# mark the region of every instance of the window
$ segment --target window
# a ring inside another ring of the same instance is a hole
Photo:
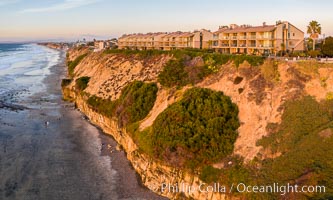
[[[293,36],[295,36],[295,33],[293,33]]]

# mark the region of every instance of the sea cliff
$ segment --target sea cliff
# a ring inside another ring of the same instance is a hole
[[[105,133],[109,134],[114,138],[127,154],[127,158],[132,164],[134,168],[140,176],[143,184],[153,191],[163,196],[165,196],[171,199],[180,199],[186,197],[196,199],[205,199],[210,200],[225,199],[225,195],[223,193],[215,192],[204,193],[197,190],[190,193],[179,191],[179,192],[168,190],[161,192],[162,184],[169,184],[173,186],[185,184],[188,187],[199,189],[200,184],[205,184],[199,179],[198,175],[194,174],[172,167],[166,165],[150,158],[139,151],[137,146],[130,135],[125,129],[118,126],[117,119],[111,119],[97,112],[90,108],[83,96],[74,92],[67,92],[66,98],[74,99],[77,108],[87,116],[92,123],[100,127]]]
[[[333,89],[327,85],[333,85],[333,67],[328,65],[319,65],[314,61],[307,61],[303,63],[268,60],[258,66],[254,66],[246,61],[238,65],[235,60],[223,64],[211,73],[199,80],[181,87],[165,87],[158,83],[158,90],[156,100],[148,115],[144,119],[139,121],[139,129],[143,130],[152,125],[157,117],[172,104],[180,100],[187,89],[194,87],[206,88],[216,91],[222,91],[238,106],[240,126],[238,130],[238,135],[231,157],[238,156],[244,160],[244,164],[252,163],[248,170],[253,170],[254,159],[259,160],[255,165],[258,171],[262,166],[260,160],[277,158],[282,155],[281,151],[275,151],[270,147],[257,144],[264,137],[268,137],[275,130],[271,129],[272,125],[277,126],[284,123],[283,113],[287,108],[286,103],[311,95],[317,101],[330,100]],[[65,98],[74,101],[78,108],[87,115],[91,122],[102,128],[105,133],[112,135],[127,154],[128,158],[140,176],[144,185],[161,195],[173,199],[187,198],[200,199],[236,199],[241,196],[220,192],[204,192],[197,190],[189,192],[170,192],[170,190],[161,190],[162,184],[178,185],[183,184],[192,188],[199,188],[200,184],[204,183],[200,178],[201,171],[192,171],[173,166],[161,160],[155,159],[143,152],[126,128],[119,126],[119,120],[117,116],[109,117],[99,112],[87,103],[89,96],[95,96],[102,99],[108,99],[114,101],[120,98],[121,93],[125,86],[133,81],[154,82],[159,82],[159,75],[167,63],[174,59],[174,55],[166,53],[154,55],[127,54],[123,52],[108,53],[104,52],[93,53],[86,49],[71,49],[67,55],[70,67],[74,61],[75,65],[72,69],[70,81],[63,85],[63,93]],[[212,66],[212,61],[203,57],[196,56],[186,58],[187,65],[191,67],[206,65]],[[232,158],[226,158],[211,164],[216,169],[220,169],[222,174],[229,169],[227,162],[233,167]],[[89,81],[82,91],[77,89],[77,80],[81,77],[89,77]],[[74,60],[81,56],[80,60]]]

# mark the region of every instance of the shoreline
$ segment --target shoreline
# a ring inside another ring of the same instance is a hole
[[[101,141],[101,145],[100,156],[107,156],[110,160],[112,169],[114,169],[119,177],[117,179],[117,186],[118,194],[121,194],[118,199],[129,198],[142,198],[152,200],[164,200],[168,199],[157,194],[150,190],[143,183],[139,174],[135,170],[131,163],[127,158],[126,153],[123,149],[119,148],[120,144],[116,142],[115,138],[111,135],[103,131],[101,127],[97,125],[90,122],[90,121],[82,111],[76,108],[75,111],[80,113],[85,121],[98,130],[98,137]],[[56,48],[50,48],[62,52],[61,60],[62,60],[63,73],[60,80],[64,78],[68,78],[66,66],[66,51]],[[61,88],[61,83],[59,80],[57,87]],[[63,99],[63,94],[61,94],[61,95]],[[45,46],[49,48],[49,46]]]
[[[112,138],[103,138],[102,132],[86,120],[83,114],[74,108],[74,104],[63,101],[61,90],[61,78],[66,77],[65,52],[60,52],[61,58],[57,64],[49,67],[50,73],[41,81],[46,88],[29,95],[21,99],[19,94],[8,99],[10,103],[15,99],[14,103],[29,108],[22,110],[13,110],[6,108],[0,108],[0,142],[1,146],[0,151],[0,199],[24,199],[28,200],[43,199],[55,200],[64,199],[80,200],[85,199],[100,199],[104,200],[115,199],[125,200],[130,199],[162,199],[145,188],[142,188],[136,179],[136,173],[130,166],[125,164],[129,162],[122,152],[113,151],[110,158],[108,154],[108,144],[112,144]],[[117,170],[117,162],[120,168],[124,168],[125,171]],[[125,179],[128,177],[135,177],[135,179]],[[131,187],[125,184],[127,180]]]
[[[106,116],[87,103],[87,98],[90,96],[75,89],[76,82],[72,80],[69,84],[63,85],[62,90],[65,98],[71,101],[88,117],[91,122],[101,128],[106,133],[112,135],[115,140],[120,144],[126,153],[127,158],[131,163],[136,172],[140,175],[142,183],[152,191],[159,195],[172,199],[186,198],[193,199],[226,199],[225,194],[212,191],[207,193],[202,193],[199,191],[194,191],[190,193],[174,192],[169,192],[162,189],[163,184],[173,185],[184,184],[192,188],[198,188],[203,181],[200,178],[198,173],[185,170],[168,165],[158,160],[154,159],[140,151],[131,134],[127,131],[125,127],[119,127],[116,116],[112,117]],[[101,79],[106,81],[115,76],[112,83],[108,83],[110,87],[104,90],[109,94],[117,94],[107,91],[107,89],[112,90],[111,88],[115,86],[117,81],[127,84],[128,78],[132,79],[128,71],[123,75],[124,70],[136,69],[131,73],[139,74],[136,80],[145,79],[141,73],[143,69],[147,74],[153,72],[155,76],[149,77],[153,80],[156,75],[153,65],[145,69],[142,60],[133,66],[131,62],[126,62],[123,66],[124,60],[120,61],[115,57],[108,57],[115,60],[114,63],[108,59],[107,62],[98,58],[98,53],[89,55],[83,58],[82,62],[77,61],[81,56],[87,53],[85,49],[76,51],[73,51],[69,50],[69,60],[76,63],[74,72],[78,74],[71,78],[75,79],[84,76],[91,76],[95,78],[90,80],[88,87],[94,87],[96,93],[99,83],[99,78],[93,76],[95,75],[102,76]],[[163,59],[157,65],[161,67],[167,60]],[[97,66],[92,68],[92,72],[89,70],[91,65]],[[109,65],[113,65],[109,63],[116,65],[115,69]],[[92,94],[87,91],[87,93]]]

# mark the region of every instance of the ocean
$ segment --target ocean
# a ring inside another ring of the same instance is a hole
[[[35,44],[0,44],[0,189],[0,199],[51,200],[69,199],[74,200],[93,200],[98,199],[105,200],[150,199],[164,199],[150,191],[141,185],[137,175],[127,159],[124,151],[116,149],[117,143],[89,122],[86,117],[75,108],[73,103],[63,101],[61,91],[61,79],[66,77],[65,52],[51,49]]]
[[[27,95],[44,90],[45,90],[45,86],[42,82],[45,77],[50,74],[50,67],[58,63],[60,59],[60,52],[55,50],[50,49],[36,44],[0,44],[0,97],[3,97],[14,91],[21,94],[21,98]]]

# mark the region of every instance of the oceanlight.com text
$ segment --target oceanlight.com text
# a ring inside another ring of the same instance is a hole
[[[242,183],[233,184],[230,186],[226,186],[222,184],[218,183],[209,184],[203,183],[195,186],[191,185],[187,185],[186,183],[173,184],[163,183],[160,188],[162,193],[193,193],[197,192],[202,193],[230,193],[234,192],[243,193],[277,193],[281,195],[285,195],[289,193],[326,193],[326,187],[317,185],[303,185],[301,186],[296,184],[294,185],[291,184],[281,185],[278,183],[274,183],[266,185],[249,185]]]
[[[297,185],[292,185],[288,183],[287,185],[279,185],[278,183],[274,183],[270,185],[260,185],[262,186],[254,185],[247,185],[243,183],[239,183],[236,187],[236,191],[242,193],[280,193],[281,195],[285,195],[288,193],[325,193],[326,191],[326,187],[324,186],[314,185],[316,186],[311,185],[307,186],[308,185],[300,186],[296,184]],[[233,188],[233,187],[234,186],[230,187]]]

